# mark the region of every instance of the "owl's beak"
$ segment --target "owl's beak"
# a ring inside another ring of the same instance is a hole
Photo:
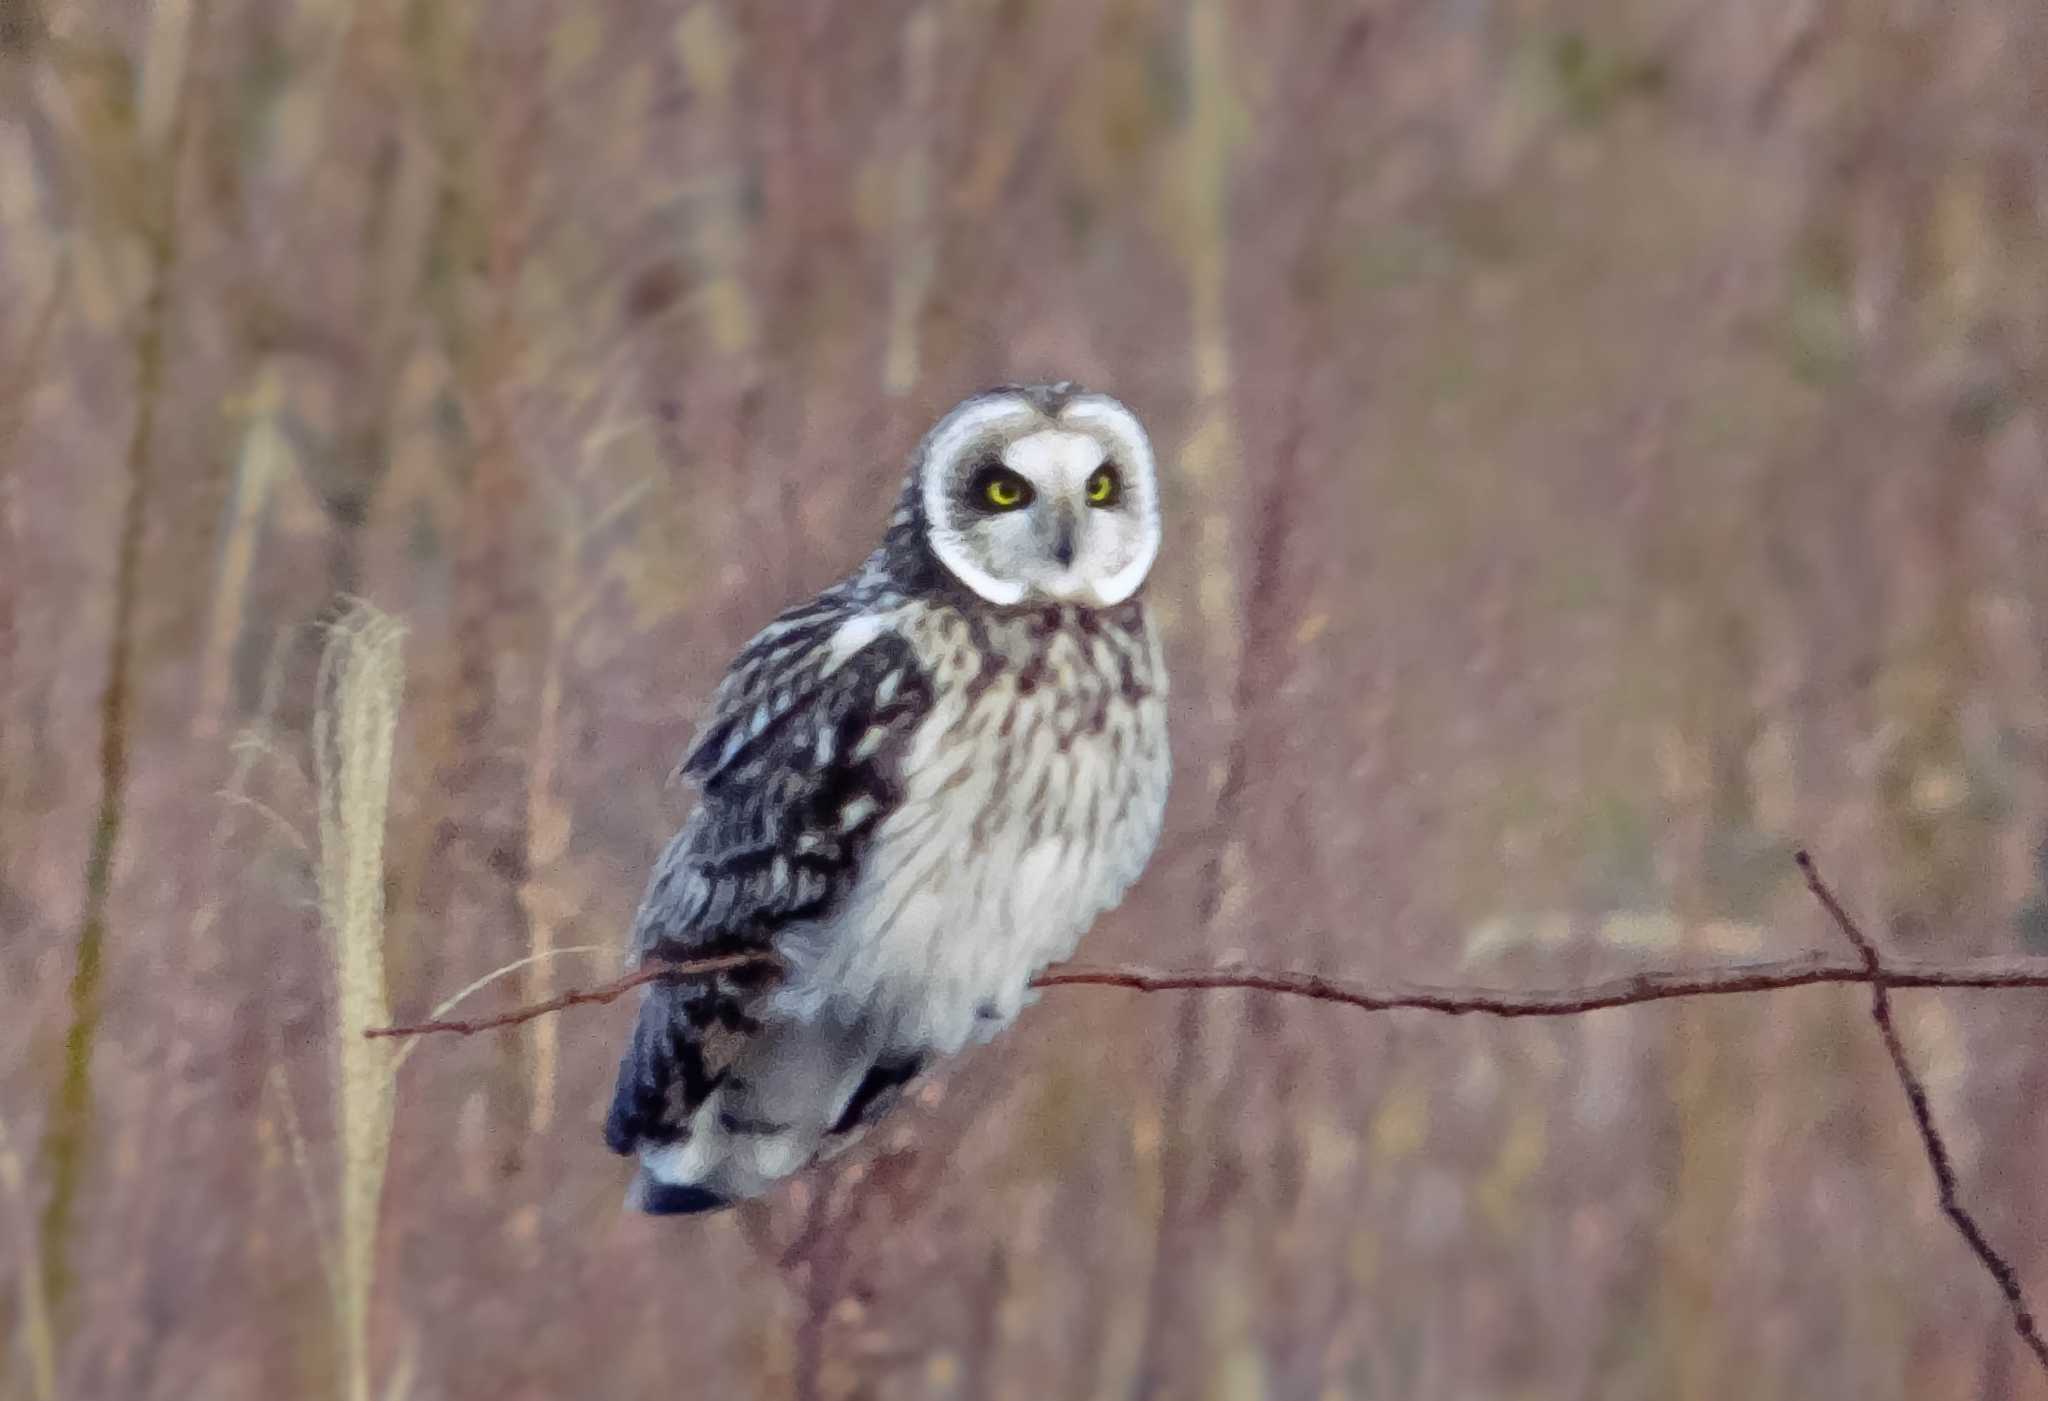
[[[1071,508],[1062,505],[1057,509],[1051,553],[1058,566],[1064,570],[1071,566],[1075,557],[1077,527]]]

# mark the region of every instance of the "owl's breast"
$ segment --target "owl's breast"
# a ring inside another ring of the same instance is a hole
[[[1139,614],[1139,628],[1113,636],[1078,631],[1017,648],[993,668],[942,652],[935,659],[935,702],[901,763],[898,804],[876,831],[853,889],[831,916],[793,941],[785,1005],[838,1003],[837,1015],[880,1020],[895,1045],[948,1054],[1007,1025],[1023,1007],[1035,972],[1070,953],[1095,918],[1121,900],[1157,844],[1170,775],[1164,685],[1156,647]]]

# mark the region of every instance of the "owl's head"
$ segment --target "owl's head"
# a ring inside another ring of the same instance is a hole
[[[929,546],[946,569],[973,592],[991,603],[1063,602],[1105,607],[1125,601],[1141,586],[1156,556],[1161,538],[1157,476],[1149,439],[1133,414],[1116,399],[1064,383],[1000,388],[973,397],[955,407],[927,434],[914,467],[912,483]]]

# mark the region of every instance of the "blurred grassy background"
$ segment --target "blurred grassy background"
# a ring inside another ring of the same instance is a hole
[[[362,1372],[335,1320],[336,1149],[335,1000],[317,916],[316,670],[338,595],[365,595],[408,626],[385,887],[388,999],[408,1014],[521,957],[510,998],[609,970],[623,924],[684,800],[661,783],[717,673],[754,626],[870,548],[915,435],[960,394],[1000,378],[1069,374],[1124,396],[1149,420],[1170,474],[1171,539],[1152,589],[1171,636],[1179,775],[1168,841],[1138,895],[1091,937],[1089,957],[1201,964],[1227,955],[1392,978],[1525,984],[1827,944],[1787,858],[1803,840],[1893,948],[1926,956],[2048,949],[2048,19],[2038,0],[1290,0],[914,0],[745,6],[728,0],[0,0],[0,1287],[0,1397],[387,1396],[2048,1397],[2013,1345],[1997,1296],[1938,1218],[1925,1166],[1856,994],[1842,989],[1507,1026],[1210,997],[1063,991],[895,1119],[857,1160],[748,1213],[684,1226],[620,1216],[624,1172],[596,1136],[622,1010],[421,1050],[399,1076]],[[1901,1014],[1987,1227],[2048,1299],[2048,1048],[2029,997],[1901,994]]]

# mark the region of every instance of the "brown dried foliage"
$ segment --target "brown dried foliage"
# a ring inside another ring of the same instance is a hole
[[[1925,1096],[1916,1120],[1859,990],[1823,987],[1517,1022],[1382,1015],[1281,996],[1047,997],[997,1049],[957,1065],[856,1157],[743,1214],[683,1231],[619,1216],[622,1171],[595,1138],[616,1036],[505,1031],[411,1057],[400,1081],[367,1340],[378,1379],[427,1395],[720,1394],[2047,1397],[2008,1305],[2048,1287],[2048,1116],[2035,998],[1906,982],[2048,952],[2048,166],[2048,12],[2033,4],[1109,0],[777,5],[643,0],[71,0],[0,7],[0,1106],[23,1172],[24,1218],[61,1228],[0,1260],[0,1395],[244,1398],[333,1394],[339,1377],[316,1220],[331,1218],[333,1003],[313,926],[308,752],[321,626],[352,593],[405,620],[410,684],[397,740],[386,891],[389,1003],[413,1017],[496,967],[617,939],[680,808],[659,781],[731,651],[776,607],[842,572],[876,537],[909,444],[935,411],[987,380],[1063,372],[1120,392],[1145,414],[1174,473],[1170,538],[1153,590],[1172,652],[1179,784],[1156,868],[1085,949],[1101,968],[1348,970],[1368,1000],[1491,988],[1504,1011],[1554,991],[1634,1000],[1638,968],[1712,969],[1878,991]],[[1789,854],[1805,838],[1838,857],[1887,975],[1792,932],[1811,909]],[[1961,1206],[2011,1267],[2005,1298],[1954,1241]],[[533,1001],[590,977],[544,957],[520,966]],[[1954,1182],[1925,1191],[1930,1125],[1939,1124]],[[105,955],[73,1015],[84,928]],[[125,752],[102,757],[110,673]]]

